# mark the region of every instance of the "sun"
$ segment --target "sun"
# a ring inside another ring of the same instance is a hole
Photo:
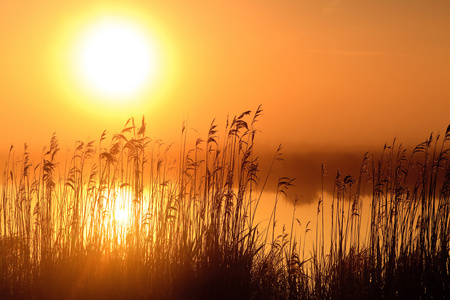
[[[112,215],[112,226],[116,226],[124,228],[126,227],[128,222],[129,222],[130,216],[129,197],[127,192],[118,192],[113,196],[110,208],[110,212]],[[105,202],[105,207],[108,204]]]
[[[79,37],[75,47],[73,62],[76,76],[79,82],[90,92],[101,97],[106,97],[112,99],[124,99],[134,96],[144,89],[154,81],[158,70],[158,62],[154,42],[149,34],[137,23],[130,19],[115,17],[103,17],[88,25]]]
[[[128,214],[126,210],[123,208],[116,208],[115,213],[115,220],[118,222],[122,224],[125,224],[128,218]]]
[[[48,55],[49,67],[46,71],[48,82],[59,99],[75,109],[103,118],[128,117],[139,111],[151,109],[161,104],[173,90],[180,73],[180,48],[158,16],[149,11],[130,4],[120,3],[112,5],[99,3],[64,16],[55,31],[54,38],[48,45]]]

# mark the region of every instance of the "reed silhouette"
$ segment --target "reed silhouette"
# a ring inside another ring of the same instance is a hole
[[[433,299],[450,295],[449,254],[449,213],[450,177],[449,156],[450,125],[443,138],[431,136],[408,153],[401,145],[386,146],[378,159],[369,154],[364,155],[359,174],[345,175],[337,171],[334,192],[330,199],[319,198],[315,225],[300,227],[295,211],[303,208],[295,200],[290,230],[277,234],[277,201],[294,183],[292,178],[281,177],[275,188],[275,207],[267,213],[268,224],[262,226],[256,218],[270,174],[260,174],[260,163],[255,148],[256,124],[263,111],[258,107],[254,113],[247,111],[227,121],[221,138],[218,126],[212,121],[206,138],[190,141],[185,125],[181,132],[181,147],[175,156],[172,146],[147,137],[145,119],[138,125],[131,118],[125,125],[124,129],[110,138],[104,131],[98,141],[77,142],[72,154],[61,161],[57,139],[54,135],[37,164],[32,163],[26,145],[21,159],[14,159],[12,148],[4,166],[1,189],[0,224],[0,299],[367,299]],[[362,201],[370,206],[368,235],[362,229]],[[309,253],[305,253],[304,237],[310,230],[315,236],[314,249]],[[281,145],[274,153],[271,165],[281,158]],[[324,216],[324,205],[331,205],[331,216]],[[325,228],[324,218],[331,218],[331,228]]]

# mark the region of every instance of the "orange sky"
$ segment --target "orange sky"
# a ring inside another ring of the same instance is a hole
[[[259,124],[262,133],[259,138],[274,151],[279,143],[285,144],[285,152],[292,153],[335,149],[343,152],[356,147],[363,149],[380,148],[395,137],[406,143],[415,144],[424,140],[430,132],[444,131],[450,122],[450,1],[304,1],[296,0],[268,1],[107,1],[36,1],[3,1],[0,5],[0,90],[1,153],[7,151],[12,142],[21,150],[25,141],[34,149],[42,149],[55,131],[63,145],[71,146],[78,140],[98,137],[105,128],[110,132],[119,131],[128,118],[146,116],[151,136],[169,142],[178,141],[182,122],[186,120],[204,136],[213,117],[223,126],[227,114],[234,115],[262,104],[265,113]],[[101,104],[93,99],[81,99],[66,76],[64,62],[56,59],[72,39],[69,27],[82,26],[87,14],[112,9],[122,11],[136,11],[155,35],[165,56],[158,87],[138,104],[119,106]],[[70,88],[62,90],[61,83]]]

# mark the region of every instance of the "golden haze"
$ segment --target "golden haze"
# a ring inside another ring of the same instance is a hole
[[[195,1],[184,3],[133,1],[123,4],[113,1],[93,4],[89,1],[55,3],[51,1],[8,2],[2,4],[0,19],[1,31],[0,64],[2,68],[0,74],[2,106],[0,117],[2,124],[2,153],[6,152],[12,142],[18,148],[25,142],[38,152],[55,130],[63,146],[72,147],[75,140],[95,139],[104,129],[116,133],[130,116],[147,115],[150,136],[170,142],[178,141],[182,120],[188,120],[188,127],[197,129],[202,137],[213,117],[223,123],[226,114],[234,115],[262,104],[266,114],[259,124],[264,137],[263,146],[270,152],[281,142],[289,152],[332,145],[345,151],[355,147],[379,147],[397,137],[405,143],[413,145],[421,141],[432,131],[442,130],[448,125],[450,51],[450,3],[438,0],[431,4],[422,1],[398,2],[385,1],[298,1],[282,2],[262,1],[254,2],[228,1],[223,3]],[[120,105],[107,104],[84,93],[72,83],[67,56],[76,35],[96,17],[103,14],[118,14],[135,19],[153,36],[161,58],[160,76],[154,86],[138,97]]]

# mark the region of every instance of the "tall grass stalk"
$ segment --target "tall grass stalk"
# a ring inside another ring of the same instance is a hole
[[[332,196],[325,198],[324,186],[325,168],[322,164],[322,191],[318,202],[313,248],[307,252],[306,236],[312,227],[308,221],[303,229],[295,211],[303,208],[295,196],[290,232],[277,224],[277,205],[294,183],[292,178],[281,177],[275,187],[274,207],[264,228],[256,217],[271,171],[264,177],[260,174],[260,162],[255,148],[256,124],[263,111],[259,106],[254,113],[247,111],[228,120],[222,134],[213,120],[206,136],[192,139],[186,123],[182,127],[178,153],[174,155],[174,146],[147,137],[145,118],[137,125],[132,117],[120,132],[112,135],[103,132],[98,141],[76,142],[72,153],[62,159],[57,139],[54,134],[38,162],[33,162],[26,144],[22,155],[17,158],[12,146],[2,171],[0,210],[0,299],[327,299],[432,299],[450,295],[449,252],[450,198],[449,127],[443,138],[432,135],[409,153],[401,144],[386,145],[378,158],[367,153],[363,158],[359,174],[347,174],[337,171]],[[275,152],[270,169],[281,156],[281,145]],[[324,207],[331,206],[331,215],[324,216]],[[369,216],[364,216],[363,204],[369,208]],[[325,228],[325,220],[331,220],[330,228]]]

